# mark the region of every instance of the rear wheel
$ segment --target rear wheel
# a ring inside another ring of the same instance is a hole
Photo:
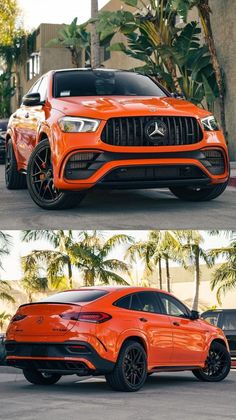
[[[18,171],[17,167],[17,163],[13,147],[12,142],[13,141],[9,140],[7,145],[5,163],[5,177],[6,187],[10,190],[25,189],[27,185],[26,182],[26,176]]]
[[[230,370],[231,366],[231,359],[229,354],[225,346],[219,343],[213,343],[209,351],[204,368],[191,371],[199,380],[209,382],[217,382],[223,380],[228,374]]]
[[[138,391],[144,384],[146,380],[147,376],[147,358],[146,353],[142,345],[134,341],[130,340],[125,342],[121,349],[117,362],[113,371],[105,376],[108,383],[112,389],[120,391],[126,391],[131,392]]]
[[[60,380],[61,376],[61,375],[54,373],[43,373],[36,370],[34,370],[24,369],[23,372],[24,376],[28,382],[29,382],[36,385],[50,385],[54,384]]]
[[[199,187],[200,188],[188,187],[171,187],[169,188],[172,193],[178,198],[185,201],[201,202],[202,201],[209,201],[216,198],[222,194],[225,190],[228,184],[228,180],[227,182],[203,188]]]
[[[85,197],[85,193],[83,192],[76,193],[76,192],[69,193],[60,191],[54,186],[53,173],[53,169],[51,161],[51,152],[49,143],[47,139],[40,142],[33,151],[28,163],[27,174],[27,183],[29,192],[34,202],[39,206],[45,209],[52,210],[71,208],[76,206]]]

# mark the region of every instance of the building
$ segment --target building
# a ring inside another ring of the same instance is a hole
[[[236,28],[235,24],[236,8],[236,3],[229,0],[210,0],[210,5],[212,9],[212,25],[217,51],[221,65],[224,70],[224,75],[226,91],[225,98],[226,122],[230,155],[232,160],[236,160],[236,120],[234,117],[236,114],[236,56],[234,52],[236,40]],[[38,29],[34,32],[35,44],[32,52],[25,63],[21,67],[20,71],[21,87],[22,94],[26,93],[33,83],[39,76],[52,69],[69,68],[74,67],[72,63],[70,51],[68,49],[54,45],[48,46],[50,40],[57,37],[59,31],[63,25],[51,24],[41,24]],[[130,69],[142,65],[141,62],[125,55],[121,52],[104,53],[103,49],[102,54],[103,59],[102,63],[104,67],[111,68]],[[103,8],[102,10],[110,11],[119,10],[121,6],[121,0],[110,0]],[[19,100],[16,93],[12,99],[12,111],[17,108]],[[198,15],[196,10],[192,10],[188,20],[199,20]],[[121,34],[116,34],[113,41],[118,43],[126,40]],[[132,8],[122,3],[123,7],[132,12]],[[218,107],[216,105],[215,114],[219,115]]]

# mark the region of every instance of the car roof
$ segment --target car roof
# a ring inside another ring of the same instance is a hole
[[[76,289],[71,289],[63,291],[64,292],[75,292],[85,290],[101,290],[109,292],[122,291],[126,291],[130,293],[134,292],[147,291],[152,291],[165,293],[169,294],[171,294],[166,291],[160,289],[148,287],[134,286],[94,286],[90,287],[83,287]]]
[[[210,309],[203,312],[202,315],[204,314],[211,313],[216,313],[231,312],[236,312],[236,308],[234,309]]]

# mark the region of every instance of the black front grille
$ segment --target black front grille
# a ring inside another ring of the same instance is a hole
[[[197,143],[201,141],[203,137],[203,132],[196,118],[192,117],[160,116],[144,116],[142,117],[131,117],[113,118],[108,120],[102,132],[101,139],[104,143],[116,146],[162,146],[187,145]],[[158,134],[150,137],[150,133],[154,131],[155,127],[161,130],[163,134]]]

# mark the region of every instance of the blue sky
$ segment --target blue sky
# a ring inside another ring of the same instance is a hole
[[[70,24],[75,17],[78,17],[78,22],[82,23],[90,18],[90,0],[42,0],[38,1],[32,0],[18,0],[19,7],[21,8],[23,19],[23,23],[25,28],[29,30],[38,27],[40,23],[63,23]],[[110,0],[99,0],[99,8],[103,7]]]

